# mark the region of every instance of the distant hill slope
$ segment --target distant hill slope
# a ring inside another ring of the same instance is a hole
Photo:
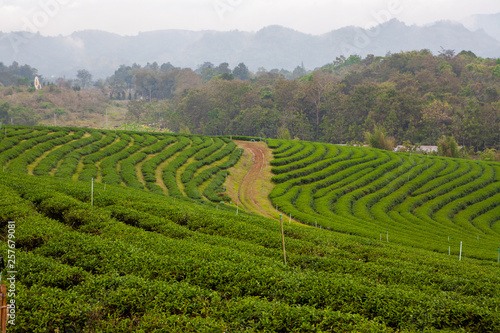
[[[254,33],[238,31],[229,32],[170,30],[141,33],[136,36],[122,36],[100,31],[86,31],[76,32],[68,36],[48,37],[24,33],[0,33],[0,61],[8,64],[14,61],[30,64],[46,77],[74,77],[78,69],[86,68],[97,78],[103,78],[111,75],[120,64],[125,64],[153,62],[164,63],[169,62],[176,66],[195,68],[207,61],[217,64],[227,61],[232,68],[242,61],[254,72],[260,67],[292,70],[303,62],[307,69],[313,69],[333,61],[337,56],[356,54],[363,56],[369,54],[384,55],[388,52],[429,49],[436,54],[441,48],[454,49],[457,53],[463,50],[470,50],[482,57],[497,57],[500,53],[500,41],[495,39],[482,30],[472,32],[459,23],[441,22],[428,26],[408,26],[394,19],[368,31],[354,27],[347,27],[316,36],[303,33],[280,26],[269,26]]]

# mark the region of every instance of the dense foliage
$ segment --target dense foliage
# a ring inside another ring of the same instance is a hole
[[[429,52],[424,50],[389,55],[385,57],[368,56],[363,59],[358,57],[342,58],[299,79],[289,80],[277,73],[262,73],[251,80],[227,80],[217,76],[203,85],[187,90],[164,105],[163,119],[167,126],[176,131],[186,125],[192,133],[214,135],[237,134],[277,138],[279,129],[287,128],[292,138],[333,143],[364,142],[366,132],[373,132],[376,127],[385,129],[388,136],[395,138],[397,145],[407,141],[434,146],[443,135],[449,136],[453,135],[460,146],[482,150],[486,148],[500,148],[500,60],[476,58],[472,52],[463,52],[455,56],[447,55],[434,56]]]

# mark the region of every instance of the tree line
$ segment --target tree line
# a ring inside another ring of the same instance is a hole
[[[500,60],[479,58],[469,51],[463,51],[456,55],[450,49],[435,55],[427,50],[389,54],[384,57],[366,56],[339,57],[333,62],[315,70],[301,73],[297,78],[288,78],[278,71],[261,70],[255,74],[248,71],[246,77],[238,78],[236,74],[243,64],[231,71],[226,64],[215,66],[206,63],[195,71],[166,65],[137,68],[121,66],[109,80],[112,92],[117,81],[121,81],[121,85],[139,94],[139,100],[129,103],[129,114],[136,122],[158,122],[174,131],[186,131],[197,134],[216,135],[234,134],[267,137],[288,136],[305,140],[335,143],[353,143],[365,141],[365,132],[372,132],[378,128],[383,129],[386,136],[393,137],[396,143],[410,142],[425,145],[435,145],[444,136],[454,136],[459,145],[481,150],[500,147]]]
[[[308,72],[302,64],[293,71],[260,68],[254,74],[243,62],[231,69],[228,63],[214,64],[207,62],[194,69],[177,67],[171,64],[121,65],[109,79],[92,82],[92,76],[87,70],[79,70],[75,81],[59,79],[54,82],[57,86],[71,88],[96,86],[111,99],[127,100],[129,120],[139,123],[155,124],[176,132],[212,135],[245,135],[272,138],[278,137],[335,143],[360,143],[366,140],[365,133],[380,130],[397,144],[408,143],[434,146],[444,136],[454,137],[458,145],[479,150],[500,149],[500,59],[479,58],[469,50],[456,54],[451,50],[444,50],[435,56],[428,50],[392,53],[380,58],[375,55],[340,57],[320,68]],[[36,69],[14,63],[9,67],[0,63],[0,80],[4,85],[29,84],[37,73]]]

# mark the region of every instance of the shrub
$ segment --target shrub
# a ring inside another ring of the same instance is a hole
[[[387,138],[385,136],[383,129],[376,126],[373,134],[368,132],[365,133],[365,138],[370,147],[380,149],[391,151],[393,151],[395,146],[395,139],[391,137]]]

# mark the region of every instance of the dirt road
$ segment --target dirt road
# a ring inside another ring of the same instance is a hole
[[[238,199],[247,211],[277,219],[277,214],[272,214],[274,210],[267,196],[272,188],[270,180],[271,176],[270,168],[268,163],[272,155],[270,149],[262,142],[258,142],[238,141],[237,144],[251,154],[251,164],[250,168],[243,178],[238,190]]]

